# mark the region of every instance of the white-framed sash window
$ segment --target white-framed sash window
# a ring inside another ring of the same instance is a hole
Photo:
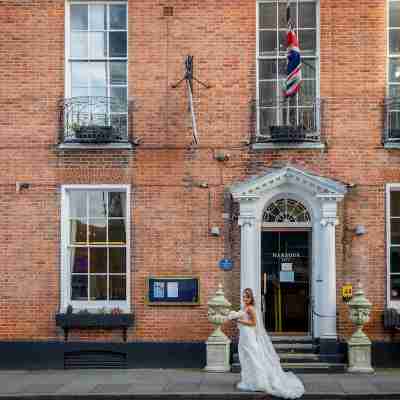
[[[387,243],[387,302],[389,306],[400,308],[400,183],[393,183],[391,184],[387,184],[386,191],[386,201],[387,217],[386,219]]]
[[[279,0],[257,0],[257,97],[258,123],[258,135],[268,135],[271,126],[277,126],[286,125],[288,120],[287,113],[289,109],[289,124],[294,125],[301,125],[305,123],[304,119],[313,120],[317,118],[315,105],[318,96],[319,86],[319,4],[317,0],[291,0],[290,6],[292,19],[294,23],[294,29],[297,35],[302,59],[302,81],[299,93],[290,98],[289,107],[282,93],[286,77],[287,53],[287,46],[286,42],[287,28],[286,12],[287,2]]]
[[[61,208],[61,264],[62,268],[61,279],[61,308],[63,312],[70,304],[74,309],[119,308],[124,311],[130,311],[130,272],[129,268],[130,196],[129,185],[63,185],[62,189]]]
[[[106,115],[109,123],[122,124],[126,127],[122,130],[127,131],[128,117],[128,2],[109,1],[70,1],[66,2],[65,35],[66,48],[65,53],[66,65],[65,98],[110,98],[114,101],[89,102],[91,107],[98,107],[94,110],[82,110],[81,117],[93,113],[101,113]]]
[[[400,0],[389,0],[388,3],[388,59],[389,66],[388,77],[388,93],[389,97],[398,98],[400,97]]]

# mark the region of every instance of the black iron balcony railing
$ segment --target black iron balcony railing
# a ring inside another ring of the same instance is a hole
[[[384,105],[384,128],[383,137],[384,143],[395,142],[400,142],[400,98],[386,98]]]
[[[89,97],[75,97],[63,100],[60,113],[61,127],[61,133],[60,138],[62,143],[102,143],[127,142],[128,138],[128,108],[126,103],[122,103],[117,99],[110,97],[97,96]]]
[[[279,103],[279,107],[262,104],[258,105],[257,110],[258,126],[256,138],[256,142],[284,142],[288,143],[297,142],[321,142],[322,99],[317,99],[304,105],[299,105],[293,106],[284,102]]]

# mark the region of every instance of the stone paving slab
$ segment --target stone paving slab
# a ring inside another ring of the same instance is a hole
[[[58,370],[42,371],[0,371],[0,400],[146,400],[246,400],[273,399],[263,393],[251,393],[237,391],[235,387],[240,378],[240,374],[224,373],[208,373],[198,370]],[[315,400],[379,400],[400,400],[400,370],[393,370],[389,373],[381,372],[369,375],[341,374],[299,374],[299,378],[303,381],[306,391],[304,399]]]

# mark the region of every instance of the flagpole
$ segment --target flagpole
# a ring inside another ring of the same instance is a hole
[[[286,96],[286,103],[287,108],[286,119],[286,125],[288,126],[290,125],[290,121],[289,112],[290,112],[289,105],[290,100],[289,96]],[[288,0],[287,3],[286,18],[287,16],[287,26],[288,32],[290,29],[290,0]]]

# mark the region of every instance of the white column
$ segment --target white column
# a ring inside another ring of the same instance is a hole
[[[241,294],[246,287],[248,287],[252,289],[258,304],[260,299],[260,272],[260,234],[256,216],[256,202],[248,200],[240,203],[240,214],[238,223],[241,228]]]
[[[336,210],[336,200],[324,200],[322,204],[321,233],[320,239],[321,241],[320,273],[319,294],[316,305],[316,309],[320,323],[319,324],[320,339],[337,339],[336,324],[336,259],[335,255],[336,250],[335,241],[335,226],[337,225]]]

